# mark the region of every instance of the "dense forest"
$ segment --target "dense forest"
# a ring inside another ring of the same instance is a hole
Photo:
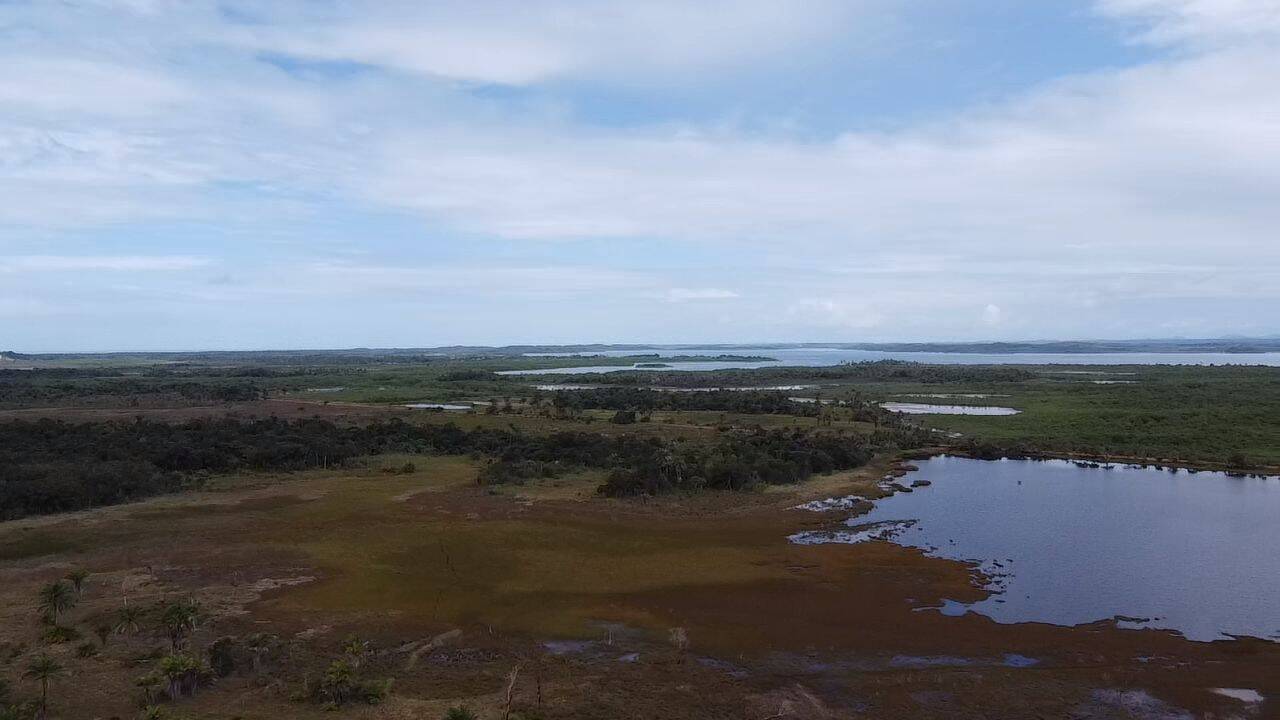
[[[356,457],[384,453],[469,455],[490,460],[480,480],[493,483],[515,482],[586,467],[612,473],[602,491],[616,495],[707,488],[742,489],[763,483],[795,482],[816,473],[845,469],[866,462],[877,449],[914,446],[927,442],[927,432],[907,426],[879,431],[873,435],[804,431],[731,431],[708,443],[677,443],[632,435],[611,436],[585,432],[561,432],[543,435],[500,429],[462,429],[454,425],[414,425],[396,419],[362,426],[341,426],[324,420],[241,420],[226,418],[171,424],[144,421],[73,424],[53,420],[0,422],[0,520],[119,503],[199,485],[208,475],[246,470],[299,470],[340,465]]]

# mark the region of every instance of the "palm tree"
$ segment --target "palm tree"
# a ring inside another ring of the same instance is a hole
[[[51,681],[64,672],[64,667],[55,660],[47,655],[41,655],[31,662],[23,674],[25,678],[37,680],[41,686],[38,717],[44,718],[47,712],[48,688]]]
[[[332,706],[337,707],[345,704],[350,697],[355,687],[355,678],[353,669],[348,662],[341,660],[333,661],[322,678],[318,689],[320,696]]]
[[[140,630],[140,621],[142,614],[140,609],[126,605],[120,609],[113,630],[116,634],[135,633]]]
[[[76,569],[66,574],[65,579],[70,582],[78,599],[82,595],[86,581],[90,575],[88,571],[81,569]]]
[[[353,669],[358,669],[364,658],[369,652],[369,642],[360,640],[356,634],[350,634],[344,641],[342,647],[342,651]]]
[[[160,623],[170,638],[173,651],[177,652],[181,647],[187,634],[197,629],[200,614],[198,606],[192,601],[185,601],[172,604],[166,607],[161,616]]]
[[[76,598],[71,587],[60,580],[44,586],[40,592],[40,608],[47,620],[54,625],[58,625],[58,615],[69,610],[76,604]]]
[[[268,653],[279,639],[274,635],[262,633],[256,633],[249,636],[246,642],[246,646],[251,654],[252,669],[255,673],[259,671],[261,666],[262,657]]]
[[[159,673],[168,683],[167,693],[171,699],[176,700],[187,694],[195,694],[197,688],[208,676],[207,670],[196,659],[184,654],[172,654],[162,659],[159,666]]]

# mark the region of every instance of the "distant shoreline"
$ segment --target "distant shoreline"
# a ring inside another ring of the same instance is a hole
[[[822,349],[961,354],[984,354],[1201,353],[1252,354],[1280,352],[1280,337],[1272,338],[1013,341],[863,343],[838,342],[760,343],[711,343],[597,344],[470,346],[453,345],[430,347],[301,349],[66,352],[29,353],[0,350],[0,365],[23,360],[55,360],[134,357],[181,362],[198,357],[231,359],[250,357],[304,358],[317,355],[402,357],[409,356],[428,356],[440,358],[524,356],[542,354],[587,354],[609,352],[627,352],[641,355],[657,350],[721,355],[734,350]]]

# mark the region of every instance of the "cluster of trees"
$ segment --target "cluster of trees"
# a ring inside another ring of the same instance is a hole
[[[613,467],[600,492],[614,497],[675,492],[695,492],[705,489],[744,490],[763,485],[793,484],[813,475],[852,469],[865,464],[879,451],[922,446],[929,441],[928,432],[907,425],[865,434],[798,431],[755,431],[726,433],[713,443],[662,444],[644,456]]]
[[[30,372],[7,371],[0,379],[0,405],[17,406],[32,406],[56,404],[70,400],[81,401],[92,398],[125,398],[133,400],[143,397],[165,397],[191,402],[221,402],[255,400],[266,396],[265,390],[251,381],[160,380],[131,377],[77,377],[73,375],[66,376],[32,377]]]
[[[350,427],[315,418],[298,420],[221,418],[170,424],[146,421],[75,424],[52,420],[0,422],[0,519],[119,503],[200,484],[207,475],[245,470],[298,470],[339,465],[355,457],[386,453],[469,455],[494,461],[481,478],[489,482],[507,482],[583,468],[623,471],[605,491],[628,495],[640,488],[647,492],[698,486],[737,488],[757,482],[787,482],[817,472],[847,467],[869,447],[890,442],[904,448],[921,444],[922,431],[902,424],[869,437],[853,434],[726,433],[705,457],[694,458],[692,449],[654,438],[581,432],[562,432],[546,435],[491,428],[464,430],[454,425],[415,425],[397,419]],[[676,478],[654,479],[665,458],[679,456],[692,469]],[[640,480],[634,488],[622,480],[627,471]],[[711,463],[717,453],[726,460]],[[726,470],[729,457],[737,464]]]

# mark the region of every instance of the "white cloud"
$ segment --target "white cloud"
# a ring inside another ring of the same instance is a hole
[[[485,295],[531,295],[554,296],[626,292],[646,289],[655,282],[645,274],[584,266],[481,266],[455,265],[431,267],[393,267],[324,262],[307,266],[294,278],[282,279],[276,287],[285,292],[355,294],[373,292],[424,295],[445,292]]]
[[[69,0],[0,4],[0,63],[14,72],[0,73],[0,270],[66,272],[192,269],[231,234],[266,271],[236,270],[236,285],[156,290],[163,276],[118,283],[206,302],[284,294],[415,298],[434,292],[521,298],[593,294],[666,310],[655,298],[684,303],[686,320],[714,323],[711,313],[743,312],[745,333],[758,320],[777,328],[994,332],[989,307],[1008,331],[1038,319],[1091,331],[1087,313],[1189,297],[1201,305],[1275,299],[1279,285],[1280,169],[1280,0],[1097,0],[1097,11],[1132,26],[1166,58],[1133,67],[1064,78],[1021,95],[921,123],[816,135],[743,131],[731,121],[591,126],[576,119],[567,85],[701,87],[735,72],[748,79],[811,47],[876,29],[897,0],[708,2],[387,3],[230,3],[255,22],[229,20],[212,0]],[[537,247],[535,262],[504,259],[492,267],[397,267],[377,229],[339,219],[333,232],[351,245],[385,250],[366,264],[322,263],[318,240],[271,237],[282,226],[327,227],[331,206],[345,213],[409,214],[423,221],[423,233],[400,237],[401,250],[441,248],[449,258],[468,255],[467,242]],[[167,262],[119,240],[129,223],[182,220],[205,239],[173,235]],[[532,87],[553,99],[523,104],[490,103],[471,83]],[[611,246],[649,241],[675,259],[632,254],[608,261]],[[275,54],[380,67],[295,67]],[[572,243],[548,251],[547,241],[570,241],[587,250],[581,267],[567,266]],[[85,252],[84,238],[109,227],[113,244]],[[770,270],[740,281],[741,267]],[[1057,302],[1083,311],[1063,319]],[[681,247],[703,267],[685,268]]]
[[[96,114],[118,116],[154,116],[161,106],[190,99],[189,90],[181,83],[154,71],[105,62],[80,59],[19,56],[0,57],[0,66],[6,69],[0,76],[0,104],[18,105],[50,112],[91,112]]]
[[[808,252],[855,267],[910,254],[962,257],[971,265],[1015,262],[1072,271],[1102,272],[1111,266],[1217,266],[1233,253],[1250,256],[1252,268],[1280,264],[1280,247],[1270,239],[1280,217],[1272,190],[1280,186],[1279,95],[1271,91],[1280,79],[1280,54],[1257,50],[1200,57],[1078,79],[946,124],[889,133],[851,133],[829,142],[800,142],[701,132],[569,134],[554,128],[420,129],[387,138],[365,188],[369,198],[401,206],[470,231],[517,239],[661,237],[744,246],[786,243],[793,258]]]
[[[320,60],[356,62],[463,81],[523,86],[565,78],[652,79],[681,82],[692,75],[721,71],[784,49],[849,32],[848,19],[870,12],[875,3],[828,0],[710,0],[694,3],[677,0],[551,0],[535,3],[516,0],[479,3],[376,2],[348,4],[331,13],[305,11],[295,2],[267,11],[267,18],[303,18],[284,27],[268,23],[241,29],[232,37],[254,47]]]
[[[875,302],[858,298],[806,298],[791,304],[787,309],[788,322],[802,326],[832,329],[845,331],[852,330],[864,331],[878,327],[886,321],[884,314],[878,309]]]
[[[982,321],[988,325],[995,326],[1001,324],[1004,318],[1002,310],[1000,306],[993,304],[987,304],[983,310],[982,315]]]
[[[666,292],[665,297],[670,302],[681,302],[734,299],[741,297],[738,292],[717,288],[671,288]]]
[[[1115,17],[1138,21],[1142,24],[1141,39],[1156,43],[1208,42],[1216,43],[1273,38],[1280,34],[1280,0],[1098,0],[1098,8],[1102,13]]]
[[[29,255],[25,256],[0,256],[0,272],[72,272],[95,271],[129,271],[138,272],[190,270],[206,266],[211,262],[208,258],[185,256],[77,256]]]

